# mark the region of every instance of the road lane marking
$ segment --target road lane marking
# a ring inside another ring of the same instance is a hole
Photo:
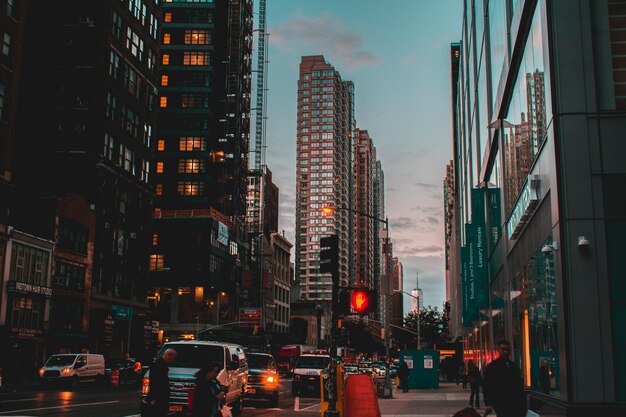
[[[35,408],[16,410],[6,411],[0,412],[0,414],[7,414],[20,412],[31,411],[39,411],[55,409],[64,408],[82,407],[87,406],[99,405],[119,403],[119,400],[112,401],[88,403],[68,405],[48,407]]]
[[[318,403],[316,403],[312,405],[304,408],[300,408],[299,410],[296,411],[304,411],[314,407],[320,406],[322,404]]]
[[[39,400],[40,398],[38,397],[36,398],[30,398],[18,399],[6,400],[2,400],[3,403],[12,402],[29,401]]]

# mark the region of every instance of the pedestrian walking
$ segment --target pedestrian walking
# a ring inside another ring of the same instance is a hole
[[[169,411],[169,399],[170,393],[169,378],[168,374],[169,370],[169,365],[174,362],[177,356],[177,352],[173,349],[167,349],[160,358],[156,360],[150,369],[149,391],[147,397],[148,402],[151,406],[151,417],[163,417],[168,415]]]
[[[406,362],[403,362],[400,366],[397,371],[397,375],[400,380],[400,384],[403,391],[404,393],[409,392],[408,383],[408,379],[409,373],[410,371]]]
[[[474,364],[473,360],[469,360],[468,365],[467,378],[469,382],[471,391],[469,402],[469,406],[475,406],[475,408],[479,408],[479,400],[481,380],[481,376],[479,368]]]
[[[509,342],[505,340],[501,340],[498,344],[499,357],[488,365],[485,372],[484,393],[484,398],[486,406],[486,413],[490,413],[493,408],[498,417],[523,417],[526,413],[526,401],[520,369],[515,363],[510,360],[511,352],[511,346]]]
[[[208,367],[201,368],[195,375],[196,377],[194,395],[192,406],[192,417],[221,417],[221,404],[225,397],[220,385],[216,378],[223,366],[218,362],[214,362]]]

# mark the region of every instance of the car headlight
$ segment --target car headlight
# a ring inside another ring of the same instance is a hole
[[[61,374],[64,375],[70,375],[72,372],[73,367],[72,369],[72,367],[68,367],[63,369],[62,368]]]
[[[274,376],[268,376],[266,380],[266,383],[271,384],[277,383],[278,382],[278,378]]]

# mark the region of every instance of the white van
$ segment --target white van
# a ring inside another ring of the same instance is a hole
[[[105,373],[105,363],[103,355],[97,354],[56,354],[49,357],[45,364],[39,371],[39,375],[43,384],[54,382],[65,382],[75,386],[82,380],[88,380],[103,381]]]

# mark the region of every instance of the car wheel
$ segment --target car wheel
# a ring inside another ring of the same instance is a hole
[[[278,399],[278,394],[277,392],[274,396],[269,398],[269,406],[273,408],[278,406],[278,402],[279,398]]]
[[[70,382],[70,386],[73,388],[77,388],[79,385],[79,380],[78,376],[75,376],[71,378]]]

